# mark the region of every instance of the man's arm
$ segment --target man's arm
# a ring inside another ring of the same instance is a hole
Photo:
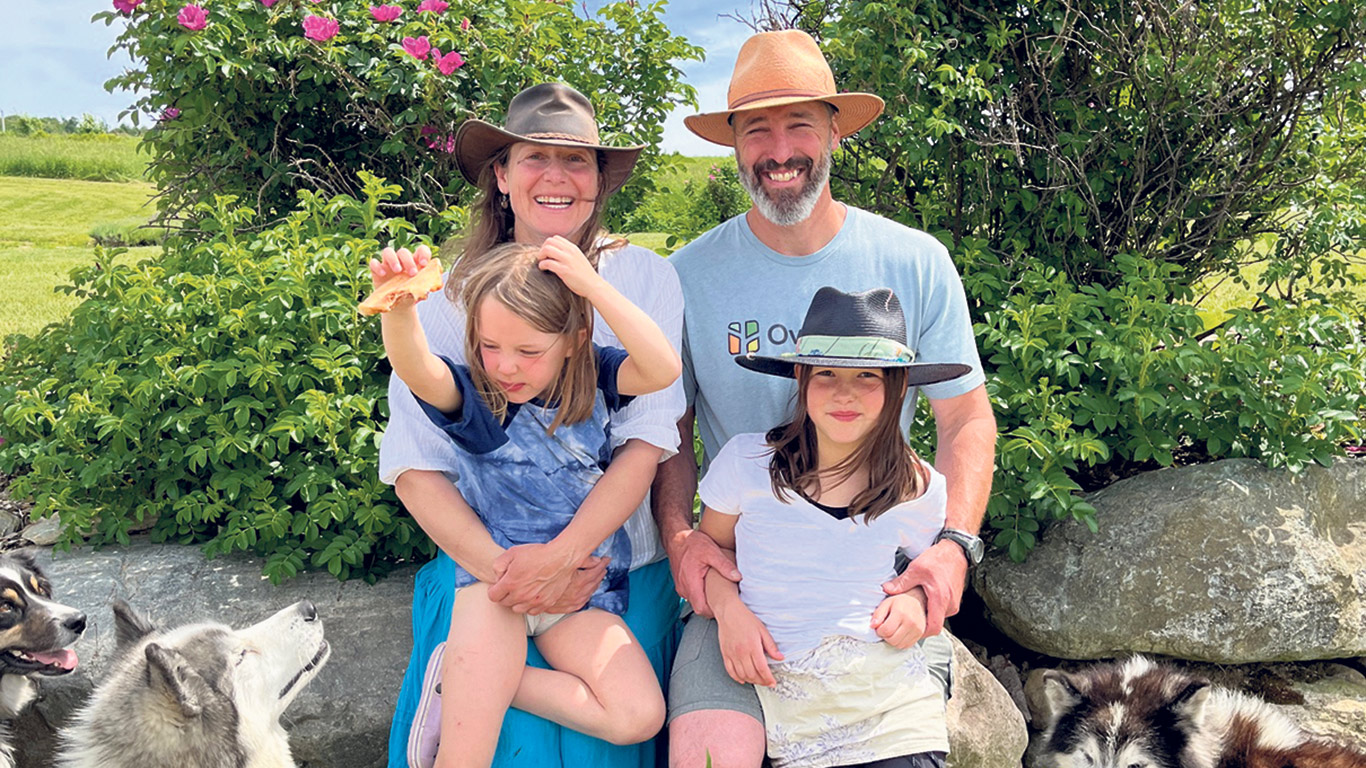
[[[697,487],[698,469],[692,448],[693,438],[694,409],[688,408],[678,423],[680,441],[678,453],[658,466],[652,490],[652,508],[669,561],[676,589],[680,595],[689,602],[695,612],[709,617],[713,615],[706,598],[705,577],[709,569],[714,569],[722,576],[737,583],[741,578],[732,558],[726,555],[708,535],[693,529],[693,502]]]
[[[936,422],[938,444],[934,466],[945,476],[947,487],[946,526],[976,534],[980,528],[990,494],[996,441],[996,424],[984,385],[958,396],[930,401]],[[942,632],[944,618],[958,613],[965,586],[968,562],[960,546],[950,541],[940,541],[917,557],[902,574],[884,585],[887,594],[904,593],[918,586],[924,590],[927,601],[926,636]]]

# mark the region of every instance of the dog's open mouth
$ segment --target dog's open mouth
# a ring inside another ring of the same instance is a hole
[[[68,674],[76,668],[78,661],[76,653],[70,649],[59,649],[47,652],[27,651],[11,648],[5,650],[0,660],[3,666],[24,673],[34,673],[53,676]]]
[[[278,698],[282,699],[286,697],[293,688],[297,685],[301,678],[318,668],[326,659],[330,651],[330,646],[326,640],[323,640],[317,651],[311,660],[301,669],[292,678],[282,689],[279,694]]]

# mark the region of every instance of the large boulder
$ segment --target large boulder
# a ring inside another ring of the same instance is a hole
[[[45,768],[52,764],[56,731],[65,725],[114,661],[113,599],[122,598],[151,620],[167,626],[209,620],[244,628],[297,601],[307,599],[315,604],[333,651],[328,664],[292,704],[281,720],[290,734],[293,753],[301,768],[367,768],[384,765],[390,720],[411,647],[410,613],[414,568],[401,569],[373,586],[357,581],[341,583],[326,573],[308,573],[276,587],[261,576],[261,560],[231,555],[208,561],[197,548],[139,543],[129,547],[39,555],[58,600],[88,612],[86,635],[75,645],[81,664],[69,677],[42,679],[40,699],[14,722],[19,768]]]
[[[1019,768],[1028,743],[1028,733],[1024,716],[1004,687],[957,638],[951,637],[954,649],[952,694],[947,706],[947,715],[951,751],[947,760],[947,768]]]
[[[975,573],[975,587],[987,605],[992,622],[1019,644],[1057,658],[1092,659],[1141,652],[1220,663],[1344,658],[1366,655],[1366,461],[1341,459],[1329,468],[1313,466],[1298,474],[1266,468],[1251,460],[1232,460],[1147,473],[1118,482],[1088,498],[1098,511],[1100,530],[1096,535],[1074,520],[1053,526],[1024,564],[993,555]]]

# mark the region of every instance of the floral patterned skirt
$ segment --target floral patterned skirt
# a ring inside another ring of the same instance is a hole
[[[908,649],[896,649],[884,642],[867,642],[844,635],[827,636],[816,649],[781,662],[770,662],[777,684],[772,688],[756,686],[765,719],[769,756],[775,768],[827,768],[931,751],[948,752],[943,688],[929,675],[925,656],[918,645]]]

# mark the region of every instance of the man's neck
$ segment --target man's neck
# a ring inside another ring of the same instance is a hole
[[[824,247],[839,233],[847,215],[847,206],[834,201],[827,184],[808,218],[794,225],[784,226],[773,223],[752,207],[747,214],[747,222],[755,235],[764,245],[783,255],[797,257],[810,255]]]

